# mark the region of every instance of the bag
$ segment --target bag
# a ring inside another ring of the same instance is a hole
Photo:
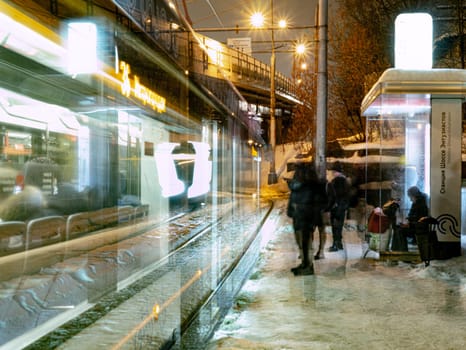
[[[394,199],[391,199],[385,203],[382,208],[382,210],[385,215],[389,217],[395,217],[396,215],[396,213],[400,206],[398,201]]]
[[[372,211],[369,217],[368,222],[368,232],[375,233],[383,233],[389,228],[390,220],[389,222],[389,217],[385,215],[384,214],[381,208],[378,207],[373,210]]]
[[[394,230],[392,239],[391,248],[392,251],[408,251],[407,237],[406,236],[403,231],[399,228],[401,227],[396,227],[396,229]]]

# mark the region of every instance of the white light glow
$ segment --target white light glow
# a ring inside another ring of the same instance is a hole
[[[306,48],[305,44],[297,44],[295,50],[296,50],[296,54],[301,55],[305,53],[306,49]]]
[[[73,22],[68,24],[67,29],[68,41],[68,72],[71,74],[88,74],[98,72],[97,43],[97,28],[94,23],[84,22]]]
[[[254,12],[256,13],[253,13],[250,19],[252,27],[258,28],[263,27],[265,22],[265,18],[263,14],[259,12]]]
[[[81,191],[90,185],[90,170],[89,166],[90,162],[90,132],[88,126],[84,126],[79,129],[78,146],[78,175],[79,173],[78,189]]]
[[[395,23],[395,68],[404,69],[432,69],[432,37],[433,33],[432,18],[428,13],[410,13],[408,14],[401,14],[397,16]]]
[[[43,103],[23,95],[15,93],[5,89],[0,89],[0,122],[11,124],[16,124],[31,128],[45,130],[77,136],[80,126],[76,114],[65,108],[51,104]]]
[[[159,177],[159,183],[162,189],[162,196],[166,198],[180,194],[185,190],[185,186],[183,182],[179,180],[177,174],[175,164],[173,159],[172,150],[179,144],[166,142],[158,145],[156,149],[155,156],[156,165]]]
[[[201,142],[193,142],[191,141],[196,153],[194,157],[195,162],[194,165],[193,177],[193,181],[192,185],[188,189],[188,198],[194,198],[201,195],[208,193],[210,189],[210,184],[212,176],[212,163],[209,159],[210,153],[210,148],[209,144]]]
[[[424,188],[429,197],[431,194],[431,175],[430,171],[431,167],[431,159],[430,155],[425,157],[425,165],[424,170],[425,168],[424,177]],[[427,150],[431,150],[431,125],[432,124],[428,123],[425,126],[424,135],[424,139],[425,149]]]
[[[132,115],[127,112],[123,110],[118,110],[118,126],[117,124],[118,132],[118,144],[122,146],[126,146],[130,143],[134,144],[135,140],[142,138],[142,134],[141,127],[142,122],[136,116]]]
[[[35,60],[42,63],[53,66],[56,68],[62,68],[62,62],[65,55],[65,50],[58,44],[40,34],[37,28],[37,32],[16,21],[4,14],[0,12],[0,45],[26,56],[30,57]]]
[[[155,157],[156,164],[159,176],[159,183],[162,189],[162,195],[165,197],[171,197],[182,193],[186,190],[185,185],[177,176],[175,160],[181,164],[181,162],[194,162],[193,177],[191,186],[187,190],[187,194],[188,198],[194,198],[208,193],[210,189],[210,183],[212,179],[212,161],[209,160],[210,156],[210,147],[208,143],[202,142],[197,142],[189,141],[193,146],[195,154],[181,153],[173,154],[174,148],[180,145],[177,143],[162,143],[157,146]]]
[[[220,42],[216,41],[212,39],[206,38],[205,43],[205,48],[209,57],[213,64],[218,66],[220,67],[224,67],[224,60],[223,47]]]

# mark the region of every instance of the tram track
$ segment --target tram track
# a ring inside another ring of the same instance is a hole
[[[162,264],[167,257],[162,256],[163,252],[154,255],[146,250],[139,254],[152,255],[152,259],[146,259],[145,266],[140,265],[140,270],[130,273],[126,278],[110,280],[106,279],[107,283],[99,283],[99,266],[111,266],[105,270],[101,267],[101,273],[111,272],[111,268],[117,269],[119,265],[128,265],[135,256],[130,247],[150,241],[160,241],[160,232],[173,232],[173,223],[178,221],[184,227],[192,226],[188,235],[165,235],[172,248],[172,253],[195,238],[198,233],[212,224],[207,220],[197,227],[190,223],[189,216],[194,217],[199,213],[191,212],[173,214],[170,218],[159,222],[148,222],[130,226],[110,228],[69,241],[46,246],[0,258],[2,273],[0,310],[8,308],[11,312],[2,312],[2,325],[9,330],[7,326],[9,320],[16,322],[22,318],[42,320],[30,323],[30,330],[25,329],[24,334],[2,332],[0,348],[13,349],[22,348],[22,344],[35,343],[40,337],[50,333],[51,338],[57,338],[54,329],[76,318],[79,320],[81,314],[92,312],[102,304],[96,301],[103,297],[105,305],[113,305],[104,296],[108,293],[125,289]],[[81,296],[71,295],[56,285],[68,284],[71,289],[86,289],[87,293]],[[65,294],[70,298],[63,298],[59,301],[50,300],[54,293]],[[36,344],[30,348],[50,348]],[[50,314],[44,320],[44,312]],[[10,310],[16,308],[16,313]],[[58,322],[51,322],[54,318]],[[11,302],[15,307],[11,308]],[[28,325],[27,321],[22,324]]]
[[[29,344],[26,349],[46,349],[56,348],[86,328],[97,322],[142,291],[163,278],[167,278],[174,268],[184,263],[177,258],[190,249],[186,262],[190,260],[192,254],[196,255],[196,245],[202,245],[203,237],[212,233],[225,220],[230,220],[237,208],[231,207],[220,215],[213,214],[217,219],[203,220],[195,217],[200,213],[192,212],[179,214],[136,235],[130,235],[114,244],[116,248],[113,257],[107,246],[93,251],[81,252],[87,265],[85,272],[81,277],[81,284],[76,285],[77,277],[70,275],[75,274],[80,270],[73,270],[77,263],[79,250],[73,250],[70,259],[74,260],[71,265],[56,266],[50,269],[41,269],[39,276],[48,280],[49,288],[46,295],[50,298],[42,300],[42,307],[36,305],[28,311],[22,307],[24,317],[36,319],[31,331],[15,337],[23,344]],[[86,289],[86,300],[78,303],[75,295],[66,305],[65,296],[55,303],[52,296],[60,293],[57,287],[52,285],[51,280],[65,284],[71,281],[75,282],[74,289]],[[155,241],[156,232],[165,231],[167,240],[165,244],[169,250],[153,255],[154,260],[141,267],[142,256],[148,256],[147,241]],[[121,279],[112,272],[110,278],[106,276],[104,280],[111,283],[104,287],[98,275],[103,272],[102,261],[118,267],[120,276],[132,264],[138,265],[139,269]],[[187,315],[193,315],[197,312],[192,308],[206,303],[209,297],[200,296],[194,304],[189,306],[189,310],[182,312]],[[22,288],[27,285],[26,276],[22,276],[18,282],[24,286],[17,289],[15,294],[25,296],[32,291]],[[13,340],[6,343],[2,349],[18,349],[14,335]],[[127,247],[146,246],[145,252],[134,253]],[[39,285],[37,290],[33,292],[38,300],[45,296]],[[178,227],[180,234],[174,234],[174,227]],[[32,302],[27,296],[24,306]],[[222,276],[229,267],[222,267]],[[14,283],[10,283],[10,288],[14,288]],[[28,278],[38,278],[33,275]],[[223,226],[230,226],[229,222]],[[12,300],[16,295],[11,295]],[[161,342],[166,343],[166,338]]]
[[[259,233],[268,217],[274,207],[274,202],[271,202],[270,208],[260,221],[256,229],[255,234],[250,237],[242,253],[234,260],[218,285],[209,296],[195,312],[180,328],[180,339],[173,338],[164,344],[163,349],[172,349],[176,347],[195,349],[203,349],[206,343],[211,337],[233,304],[235,297],[248,277],[258,257],[259,249],[261,238]],[[209,327],[204,326],[202,318],[206,313],[210,315]],[[218,303],[217,300],[221,300],[221,307],[217,307]]]
[[[131,324],[132,320],[126,321],[124,315],[129,312],[133,314],[127,318],[133,318],[137,311],[138,305],[144,304],[144,313],[149,313],[145,316],[138,317],[146,319],[149,324],[141,328],[141,320],[135,323],[133,328],[138,329],[130,340],[133,348],[170,348],[173,341],[180,342],[183,334],[191,334],[199,316],[212,302],[221,291],[227,279],[232,278],[233,272],[248,253],[253,243],[257,238],[258,229],[269,212],[270,208],[260,221],[253,220],[255,229],[248,227],[252,231],[248,233],[249,240],[242,242],[241,254],[234,253],[232,260],[225,260],[225,266],[218,272],[222,279],[218,281],[218,288],[201,288],[205,284],[202,280],[218,267],[204,267],[203,273],[199,275],[199,270],[192,261],[194,256],[206,254],[203,250],[207,244],[207,251],[212,243],[212,235],[216,235],[215,228],[223,230],[231,224],[231,218],[223,216],[187,241],[180,245],[155,266],[152,271],[125,287],[100,300],[94,307],[80,317],[73,320],[33,344],[30,349],[34,348],[42,343],[48,344],[58,337],[67,336],[61,341],[62,345],[57,348],[70,349],[79,348],[90,339],[102,338],[106,328],[105,324],[113,324],[123,322]],[[153,330],[156,323],[167,325],[165,318],[173,306],[168,301],[174,299],[173,295],[190,300],[178,306],[180,314],[180,324],[170,327],[168,331],[164,328],[158,336],[147,331],[147,327]],[[177,279],[176,275],[180,278],[175,289],[168,286],[163,289],[169,289],[164,298],[160,296],[154,297],[155,294],[163,293],[159,290],[161,282],[171,284]],[[161,305],[166,304],[167,310],[161,310],[158,321],[151,312],[156,303],[149,302],[152,297]],[[178,295],[183,287],[193,276],[197,279],[194,284],[185,296]],[[100,339],[101,344],[110,348],[120,348],[112,345],[116,336],[110,336],[113,340],[108,343],[104,339]],[[225,307],[229,308],[233,299],[231,294],[228,300],[223,296],[225,304],[219,311],[225,312]],[[248,270],[243,268],[243,280]],[[82,335],[75,336],[85,328]],[[224,249],[223,254],[232,254]],[[125,334],[130,334],[132,329],[128,329]],[[115,322],[114,317],[122,319]],[[239,288],[243,282],[237,282]],[[123,311],[128,307],[132,311]],[[84,328],[83,323],[90,323]],[[229,234],[236,232],[230,229]],[[214,319],[212,327],[216,326]],[[122,333],[115,329],[115,333]],[[190,335],[190,342],[194,341]],[[110,320],[104,321],[107,316]],[[220,319],[222,315],[215,316]]]

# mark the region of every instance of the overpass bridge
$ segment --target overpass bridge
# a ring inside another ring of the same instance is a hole
[[[271,67],[251,56],[201,35],[197,33],[193,35],[197,39],[192,42],[193,52],[188,58],[190,72],[194,74],[195,79],[217,96],[221,96],[225,93],[224,89],[231,89],[239,93],[238,100],[240,108],[239,113],[260,114],[262,121],[261,125],[251,125],[252,129],[259,128],[259,134],[267,138],[270,118],[270,103]],[[282,123],[286,124],[292,118],[294,109],[300,102],[297,96],[296,86],[292,80],[279,72],[275,71],[275,112],[278,131],[282,129]],[[224,81],[229,84],[219,84],[223,87],[218,88],[218,83]],[[281,143],[279,131],[277,137],[277,143]]]
[[[116,22],[124,25],[134,33],[152,41],[154,48],[158,53],[162,53],[184,73],[189,75],[188,80],[198,84],[200,89],[207,89],[213,98],[226,107],[227,111],[235,115],[248,125],[252,136],[258,140],[263,140],[263,136],[268,135],[268,125],[270,118],[270,101],[271,67],[253,57],[194,31],[174,9],[162,3],[158,3],[159,8],[149,14],[143,7],[137,6],[126,0],[112,0],[116,5]],[[277,126],[277,130],[281,130],[281,123],[292,118],[294,107],[301,102],[297,97],[296,86],[291,79],[275,70],[275,93],[276,105],[275,110]],[[261,114],[263,122],[250,118],[251,114]],[[277,143],[280,143],[280,135],[277,135]]]

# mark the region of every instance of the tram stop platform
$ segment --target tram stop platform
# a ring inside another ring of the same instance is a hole
[[[290,218],[286,216],[287,195],[283,193],[274,197],[274,209],[261,231],[263,243],[258,263],[236,298],[234,304],[208,344],[206,349],[353,349],[458,349],[466,347],[466,338],[457,331],[466,327],[466,320],[463,316],[466,309],[466,266],[464,257],[432,262],[427,268],[422,261],[406,262],[364,255],[369,247],[365,238],[349,220],[345,226],[343,237],[344,250],[328,253],[328,247],[332,244],[331,231],[327,228],[327,239],[324,259],[314,261],[314,275],[304,276],[294,276],[290,269],[300,263]],[[314,248],[318,242],[317,231],[314,236]]]

